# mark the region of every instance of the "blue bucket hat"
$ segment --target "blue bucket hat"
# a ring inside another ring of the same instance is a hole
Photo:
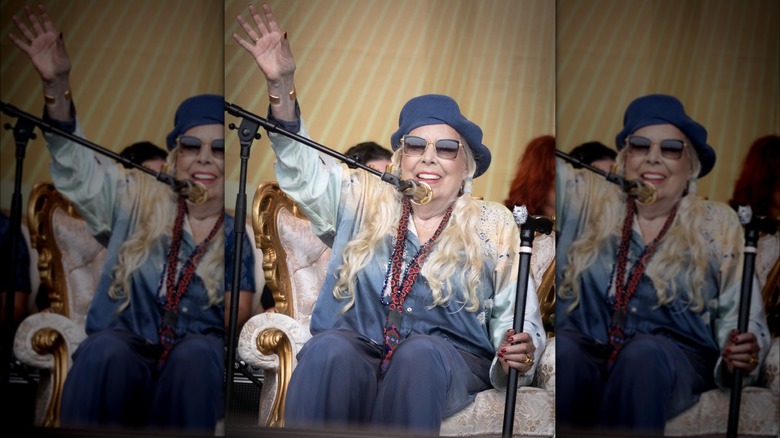
[[[682,104],[676,97],[660,94],[652,94],[635,99],[626,110],[623,121],[624,127],[616,136],[616,148],[621,151],[625,146],[626,137],[642,127],[663,124],[671,124],[678,128],[691,142],[701,163],[700,178],[708,174],[714,166],[716,159],[716,154],[713,148],[707,144],[707,131],[703,126],[692,119],[685,112]]]
[[[476,164],[475,178],[483,174],[489,167],[491,160],[490,150],[482,142],[483,134],[480,127],[467,119],[461,114],[458,104],[449,96],[433,94],[429,94],[413,98],[406,103],[400,113],[398,130],[391,137],[391,146],[395,152],[401,145],[401,138],[413,130],[422,126],[444,124],[448,125],[457,131],[468,144],[474,156]]]
[[[169,151],[175,147],[177,138],[185,132],[190,129],[197,126],[215,124],[220,124],[224,125],[224,97],[220,95],[206,94],[191,97],[184,100],[177,109],[174,120],[174,129],[167,135],[166,142]]]

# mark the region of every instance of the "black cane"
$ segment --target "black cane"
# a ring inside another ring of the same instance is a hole
[[[754,271],[754,264],[756,255],[758,238],[761,231],[772,233],[777,230],[777,222],[763,216],[753,217],[750,207],[741,206],[737,212],[745,232],[744,264],[739,305],[738,324],[738,332],[742,334],[748,331],[749,315],[751,304],[751,300]],[[741,400],[743,373],[741,368],[735,368],[733,371],[728,420],[727,433],[727,438],[733,438],[737,437]]]
[[[552,220],[543,216],[528,216],[526,208],[516,206],[513,212],[517,225],[520,226],[520,240],[519,261],[514,318],[513,328],[516,334],[523,332],[528,285],[530,273],[530,262],[534,238],[536,231],[548,235],[552,230]],[[503,438],[508,438],[512,436],[518,379],[518,371],[511,367],[509,369],[502,435]]]

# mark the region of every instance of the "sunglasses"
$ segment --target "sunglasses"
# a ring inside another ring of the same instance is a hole
[[[678,160],[682,157],[683,152],[687,144],[685,141],[678,139],[665,139],[657,143],[660,149],[662,157],[667,159]],[[642,136],[632,135],[626,138],[626,144],[628,147],[628,152],[633,155],[642,156],[646,156],[654,143],[649,139]]]
[[[202,146],[210,143],[204,143],[200,138],[192,136],[183,135],[178,137],[177,142],[182,153],[194,155],[198,154]],[[215,139],[210,144],[212,155],[217,158],[224,158],[225,143],[224,139]]]
[[[402,138],[403,154],[410,156],[422,156],[430,144],[434,145],[437,157],[443,159],[455,159],[457,156],[459,148],[462,146],[461,142],[453,139],[440,139],[434,142],[428,142],[426,139],[416,136],[407,135]]]

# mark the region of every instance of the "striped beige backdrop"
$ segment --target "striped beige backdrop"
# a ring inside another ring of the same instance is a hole
[[[297,63],[296,86],[305,121],[313,140],[341,152],[357,142],[372,140],[390,148],[389,138],[397,126],[399,110],[407,100],[420,94],[437,93],[450,95],[458,101],[464,114],[482,127],[485,133],[484,142],[493,152],[493,163],[487,173],[475,181],[474,192],[490,200],[503,201],[515,169],[517,160],[528,141],[537,136],[554,133],[554,2],[538,0],[393,0],[280,0],[269,2],[282,29],[287,32]],[[242,31],[234,19],[238,13],[248,17],[246,0],[226,0],[225,5],[225,92],[227,100],[261,116],[266,116],[268,102],[265,81],[253,60],[230,36],[232,32]],[[250,206],[254,188],[262,181],[275,179],[272,168],[273,158],[265,133],[261,131],[263,138],[252,146],[247,185]],[[226,192],[227,208],[234,207],[239,178],[238,153],[229,151]],[[238,149],[237,135],[230,133],[228,148]],[[238,119],[228,116],[226,122],[240,123]]]
[[[88,139],[115,152],[136,141],[149,140],[165,148],[165,137],[172,127],[174,111],[183,99],[194,94],[223,92],[223,2],[219,0],[76,0],[60,1],[51,0],[40,2],[46,5],[56,27],[62,31],[72,63],[72,89],[80,121]],[[39,77],[24,53],[13,45],[6,35],[10,32],[17,32],[10,17],[23,13],[23,4],[37,5],[39,1],[1,0],[0,5],[0,74],[2,78],[0,92],[1,100],[35,116],[41,116],[43,100]],[[28,145],[23,174],[24,203],[34,182],[50,180],[48,152],[40,135]],[[0,209],[9,210],[15,170],[14,140],[10,131],[4,130],[0,136]],[[14,124],[17,120],[3,114],[0,122]]]
[[[688,113],[708,129],[710,144],[716,149],[718,157],[714,171],[699,182],[698,193],[714,200],[728,201],[750,144],[761,135],[780,133],[780,2],[776,0],[733,1],[729,0],[688,1],[666,0],[641,1],[584,0],[558,0],[556,9],[557,37],[557,129],[560,149],[568,150],[584,141],[597,140],[614,147],[615,135],[622,127],[623,112],[632,99],[651,92],[673,94],[682,100]]]

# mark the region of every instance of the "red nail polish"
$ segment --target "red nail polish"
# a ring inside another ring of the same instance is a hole
[[[726,348],[724,352],[724,354],[728,356],[729,354],[730,356],[731,352],[730,348]]]
[[[511,343],[514,342],[514,337],[511,337],[507,340]]]
[[[506,353],[506,348],[502,348],[500,352],[503,354],[504,353]]]
[[[498,353],[498,357],[501,358],[503,358],[503,352],[499,352],[501,353]]]

